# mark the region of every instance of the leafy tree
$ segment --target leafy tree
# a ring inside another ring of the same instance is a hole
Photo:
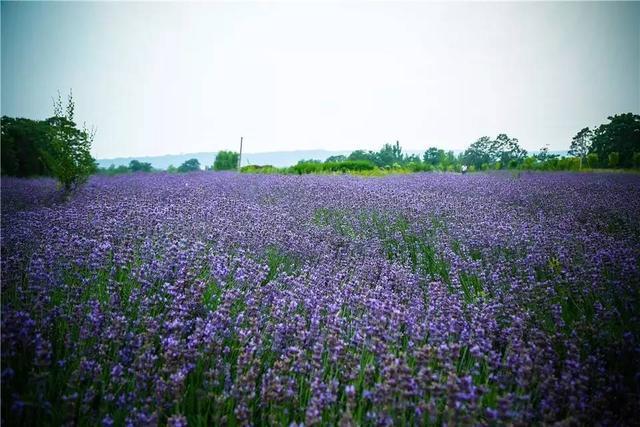
[[[383,167],[388,166],[392,166],[395,164],[400,164],[404,163],[404,159],[402,151],[398,141],[396,141],[396,144],[384,144],[380,151],[375,155],[374,159],[374,163],[379,166]]]
[[[443,162],[443,167],[448,170],[452,168],[456,169],[459,165],[459,159],[457,159],[454,152],[450,150],[446,154],[445,158]]]
[[[127,173],[131,171],[132,170],[128,167],[124,165],[120,165],[116,167],[114,164],[111,164],[107,171],[108,173],[113,175]]]
[[[609,159],[611,153],[618,153],[619,161],[616,166],[623,167],[631,167],[633,164],[633,153],[640,152],[640,115],[629,113],[625,113],[608,117],[609,123],[600,125],[593,133],[592,143],[589,152],[596,153],[601,160]]]
[[[354,150],[347,158],[348,160],[355,161],[368,161],[374,163],[375,158],[375,154],[371,151],[358,150]]]
[[[492,163],[494,159],[492,150],[493,142],[489,137],[483,136],[469,146],[462,156],[464,162],[469,165],[473,165],[477,169],[481,169],[484,164]]]
[[[84,129],[78,129],[73,121],[75,105],[71,92],[68,97],[66,108],[63,108],[61,97],[59,93],[57,100],[54,100],[54,116],[44,121],[49,125],[47,143],[40,152],[48,168],[54,176],[67,191],[75,188],[86,181],[90,174],[97,170],[96,164],[90,153],[91,146],[95,132]]]
[[[1,120],[1,171],[3,175],[7,175],[23,177],[36,176],[47,176],[52,174],[41,155],[42,150],[46,147],[49,136],[49,125],[43,121],[39,121],[22,118],[13,118],[5,116]]]
[[[409,163],[414,164],[420,164],[421,162],[421,160],[419,156],[415,154],[410,154],[412,155],[405,155],[404,162],[404,163],[409,164]]]
[[[332,163],[343,162],[347,160],[346,156],[342,155],[335,155],[333,156],[329,156],[325,161],[325,163]]]
[[[433,147],[429,147],[425,152],[423,156],[423,163],[429,164],[433,166],[437,166],[443,164],[446,158],[446,154],[444,150]]]
[[[476,169],[480,169],[485,165],[494,165],[498,167],[515,167],[526,158],[527,152],[519,146],[517,138],[511,138],[504,134],[500,134],[493,140],[486,136],[482,137],[475,142],[465,151],[461,157],[464,162],[475,167]]]
[[[549,154],[549,150],[548,146],[546,146],[541,148],[539,153],[532,157],[536,160],[541,162],[545,162],[552,159],[556,158],[559,156],[556,154]],[[528,158],[524,160],[526,161]]]
[[[141,162],[137,160],[131,160],[129,164],[128,169],[132,172],[151,172],[153,169],[151,163],[145,162]]]
[[[237,152],[227,151],[219,151],[216,156],[213,167],[215,171],[228,170],[233,170],[238,168],[239,155]]]
[[[500,161],[502,165],[507,165],[511,166],[514,162],[517,164],[526,158],[527,152],[519,146],[519,142],[517,138],[511,138],[504,134],[499,134],[493,142],[492,150],[494,158]]]
[[[322,164],[322,170],[329,172],[337,172],[358,171],[373,170],[375,166],[370,162],[362,160],[356,161],[346,161],[331,162]]]
[[[597,154],[595,153],[591,153],[587,155],[587,161],[588,167],[593,168],[597,167],[599,162],[599,158]]]
[[[302,160],[298,161],[298,163],[291,168],[295,173],[302,174],[317,173],[323,171],[323,163],[319,160],[312,159],[308,160]]]
[[[167,172],[172,173],[173,173],[177,172],[177,168],[174,165],[170,164],[167,168]]]
[[[592,143],[593,133],[589,127],[585,127],[576,134],[573,138],[571,142],[570,149],[568,153],[573,156],[580,158],[580,170],[582,167],[582,159],[586,157],[589,152]]]
[[[124,165],[120,165],[116,167],[113,163],[108,168],[100,167],[95,171],[99,174],[112,176],[114,175],[125,174],[131,172],[130,168],[128,166]]]
[[[524,159],[521,165],[521,168],[526,170],[530,170],[535,168],[536,163],[539,161],[537,156],[531,156]]]
[[[195,158],[193,158],[186,161],[181,165],[177,168],[177,172],[186,172],[199,171],[200,169],[200,162]]]

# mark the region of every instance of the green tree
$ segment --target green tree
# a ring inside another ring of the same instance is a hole
[[[601,161],[606,161],[611,153],[618,153],[619,159],[618,167],[632,167],[633,163],[633,153],[640,152],[640,115],[629,113],[625,113],[608,117],[609,123],[600,125],[594,132],[589,153],[596,153]]]
[[[335,155],[333,156],[329,156],[325,161],[325,163],[332,163],[343,162],[347,160],[346,156],[342,155]]]
[[[388,167],[392,166],[396,164],[400,165],[404,163],[404,157],[398,140],[395,144],[384,144],[384,145],[379,152],[377,152],[374,158],[374,163],[381,167]]]
[[[219,151],[216,156],[213,167],[215,171],[228,170],[233,170],[238,168],[238,163],[239,155],[237,152],[227,151]]]
[[[64,107],[59,93],[57,100],[54,100],[54,116],[44,121],[49,125],[47,145],[40,151],[48,168],[66,191],[72,190],[87,180],[91,173],[97,171],[97,165],[90,153],[91,146],[95,132],[77,128],[73,120],[74,116],[75,105],[71,92],[68,97],[66,109]]]
[[[549,154],[549,150],[548,146],[545,146],[540,149],[539,153],[533,156],[533,158],[540,162],[544,163],[545,162],[558,157],[558,155],[556,154]]]
[[[132,170],[130,168],[124,165],[120,165],[116,167],[114,164],[111,164],[109,168],[107,169],[107,173],[111,175],[114,175],[128,173]]]
[[[599,158],[597,154],[595,153],[591,153],[587,155],[587,163],[588,167],[593,168],[597,167],[599,163]]]
[[[461,157],[462,161],[469,165],[473,165],[476,169],[480,169],[487,165],[493,165],[499,168],[506,167],[515,167],[521,163],[527,156],[527,152],[519,146],[519,142],[517,138],[511,138],[504,134],[500,134],[493,140],[486,136],[481,137],[468,148]]]
[[[492,142],[491,138],[487,136],[483,136],[469,146],[462,155],[463,162],[469,165],[473,165],[477,170],[482,169],[483,165],[492,163],[494,160],[492,150]]]
[[[301,174],[318,173],[324,171],[323,164],[320,160],[312,159],[306,160],[302,159],[295,165],[291,167],[292,171],[301,175]]]
[[[538,161],[538,157],[534,156],[530,156],[525,158],[520,166],[523,169],[527,170],[531,170],[535,168]]]
[[[582,160],[586,157],[589,152],[590,148],[592,144],[593,133],[589,127],[585,127],[578,132],[573,138],[571,142],[570,149],[568,153],[573,156],[580,158],[580,170],[582,167]]]
[[[199,171],[200,169],[200,162],[195,158],[193,158],[186,161],[177,168],[177,172],[188,172]]]
[[[446,155],[443,161],[443,166],[444,170],[455,170],[460,166],[460,162],[458,158],[456,158],[455,152],[451,150],[447,152],[446,151]]]
[[[1,120],[1,164],[0,168],[3,175],[7,175],[23,177],[36,176],[47,176],[51,174],[41,154],[48,142],[49,136],[49,126],[46,122],[22,118],[14,118],[3,116]]]
[[[430,165],[435,166],[442,165],[446,158],[446,154],[444,150],[433,147],[429,147],[425,152],[423,156],[423,162]]]
[[[359,150],[355,150],[349,155],[347,159],[351,161],[367,161],[369,162],[374,163],[375,158],[375,154],[371,151]]]
[[[137,160],[131,160],[129,164],[128,169],[132,172],[151,172],[153,169],[151,163],[145,162],[141,162]]]
[[[511,138],[504,134],[499,134],[493,142],[492,151],[494,158],[499,161],[503,166],[506,165],[512,167],[522,162],[527,155],[527,152],[519,146],[519,142],[517,138]]]
[[[421,162],[421,160],[419,156],[415,154],[410,154],[412,155],[405,155],[405,157],[403,161],[406,164],[420,164]]]

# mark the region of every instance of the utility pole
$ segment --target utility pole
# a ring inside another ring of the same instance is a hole
[[[242,153],[243,137],[241,137],[240,144],[239,156],[238,160],[237,171],[240,172],[241,168]]]

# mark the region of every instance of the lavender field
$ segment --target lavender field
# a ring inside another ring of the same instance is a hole
[[[53,180],[2,178],[2,422],[7,425],[307,425],[477,425],[549,423],[620,425],[637,423],[640,404],[640,175],[627,174],[418,174],[372,179],[343,176],[263,176],[203,172],[183,175],[159,174],[95,177],[68,201],[59,196]]]

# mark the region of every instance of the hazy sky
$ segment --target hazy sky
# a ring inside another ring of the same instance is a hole
[[[385,142],[399,140],[404,148],[420,150],[432,145],[450,149],[462,149],[481,136],[505,132],[520,139],[522,146],[533,151],[548,143],[552,150],[567,150],[571,138],[581,127],[602,124],[611,113],[640,112],[640,3],[185,3],[1,3],[2,115],[42,118],[51,115],[51,96],[73,88],[78,121],[98,127],[92,152],[98,158],[237,149],[239,137],[244,135],[246,152],[323,148],[328,150],[377,149]]]

